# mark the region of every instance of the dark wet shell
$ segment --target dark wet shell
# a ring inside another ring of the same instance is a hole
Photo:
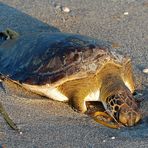
[[[95,40],[91,38],[79,35],[74,34],[52,33],[54,34],[42,32],[44,33],[39,33],[22,36],[17,39],[9,40],[6,41],[0,45],[0,71],[3,75],[8,76],[12,79],[17,81],[29,84],[34,84],[41,85],[49,83],[57,82],[59,80],[63,78],[68,77],[77,73],[95,73],[99,69],[101,65],[111,59],[119,63],[123,63],[123,57],[117,54],[114,55],[110,50],[112,47],[110,43],[99,40]]]

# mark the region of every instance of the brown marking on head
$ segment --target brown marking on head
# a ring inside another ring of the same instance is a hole
[[[117,120],[116,121],[121,123],[126,126],[132,126],[139,122],[139,121],[141,118],[141,113],[139,109],[138,105],[136,101],[133,97],[131,93],[127,91],[125,92],[118,92],[118,94],[113,95],[109,96],[106,100],[107,106],[107,108],[112,117],[113,117]]]

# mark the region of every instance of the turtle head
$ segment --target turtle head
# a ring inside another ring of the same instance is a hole
[[[139,109],[139,106],[135,99],[133,97],[131,93],[127,91],[128,92],[118,92],[118,94],[115,94],[108,97],[107,98],[106,102],[107,104],[106,106],[109,113],[113,117],[114,117],[115,120],[120,123],[126,126],[132,126],[139,122],[139,121],[141,118],[141,113]]]

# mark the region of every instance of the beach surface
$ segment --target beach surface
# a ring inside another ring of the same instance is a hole
[[[141,104],[141,109],[143,113],[143,120],[136,126],[129,128],[123,128],[119,130],[108,128],[98,124],[92,119],[86,115],[75,112],[70,106],[64,103],[53,101],[49,99],[38,97],[36,94],[29,97],[18,96],[13,93],[5,86],[5,90],[1,86],[0,93],[0,98],[2,103],[13,120],[21,130],[20,134],[14,131],[5,123],[4,119],[0,115],[0,147],[7,148],[76,148],[122,148],[148,148],[148,74],[144,73],[142,70],[148,68],[148,0],[92,0],[94,1],[86,0],[42,0],[44,1],[36,0],[0,0],[0,31],[10,28],[13,29],[21,34],[25,34],[29,32],[33,32],[48,31],[55,32],[59,31],[71,33],[77,33],[88,36],[113,42],[121,47],[123,53],[131,57],[135,76],[136,88],[141,92],[141,96],[144,100]]]

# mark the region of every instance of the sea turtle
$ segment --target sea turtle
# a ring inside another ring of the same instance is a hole
[[[101,103],[104,110],[101,112],[99,108],[94,112],[90,114],[96,121],[109,127],[116,128],[120,127],[121,125],[128,126],[132,126],[139,122],[141,118],[141,113],[137,102],[132,95],[135,89],[131,62],[130,58],[118,53],[112,43],[106,41],[98,40],[88,37],[76,34],[71,34],[59,32],[55,33],[44,32],[32,33],[20,36],[12,30],[9,29],[0,33],[1,40],[0,45],[0,65],[1,79],[3,82],[10,81],[32,92],[58,101],[67,102],[76,110],[82,113],[86,113],[89,107],[89,103],[96,101]]]

